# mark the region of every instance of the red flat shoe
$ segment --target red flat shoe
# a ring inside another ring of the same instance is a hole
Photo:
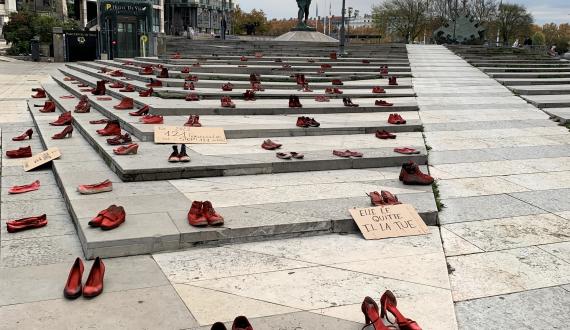
[[[92,227],[100,227],[103,220],[106,215],[111,213],[112,212],[116,212],[118,207],[114,204],[108,207],[108,208],[101,211],[93,218],[88,222],[88,225]]]
[[[396,298],[391,291],[387,290],[382,296],[380,300],[381,304],[381,318],[387,316],[387,312],[389,312],[396,317],[396,322],[400,330],[422,330],[420,326],[414,321],[403,316],[396,307],[397,303]]]
[[[120,134],[112,138],[110,138],[106,140],[109,145],[113,145],[114,146],[128,144],[132,143],[132,140],[131,136],[127,133],[123,134]]]
[[[408,161],[402,165],[401,171],[399,176],[399,180],[403,182],[404,184],[409,185],[431,185],[434,181],[433,177],[422,172],[421,171],[416,163],[412,161]]]
[[[159,115],[147,115],[142,117],[138,120],[144,124],[163,124],[164,121],[163,116]]]
[[[44,213],[43,215],[36,217],[32,217],[15,220],[7,221],[7,231],[10,233],[20,232],[25,230],[38,228],[46,226],[48,222],[47,217]]]
[[[125,87],[124,84],[123,84],[119,82],[115,82],[112,84],[108,86],[111,88],[123,88]]]
[[[56,121],[48,123],[51,125],[54,126],[66,126],[71,124],[72,122],[72,116],[71,112],[64,112],[64,113],[60,115]]]
[[[232,326],[232,330],[253,330],[253,328],[251,324],[248,319],[244,316],[239,316],[235,318],[233,323]]]
[[[375,86],[374,88],[373,86],[372,93],[379,94],[385,93],[387,92],[383,88],[379,86]]]
[[[110,230],[114,229],[118,227],[125,222],[126,218],[126,214],[124,209],[121,205],[116,207],[109,212],[103,215],[103,219],[99,227],[103,230]]]
[[[304,158],[304,154],[296,152],[290,152],[291,156],[295,159],[302,159]]]
[[[368,194],[371,200],[371,204],[374,206],[384,206],[385,204],[384,200],[381,195],[378,191],[373,191]]]
[[[141,116],[148,115],[150,109],[148,105],[145,105],[137,111],[135,112],[129,112],[129,115],[134,116]]]
[[[13,136],[12,141],[22,141],[26,139],[31,139],[33,134],[33,130],[31,129],[29,129],[21,135],[16,137],[14,137]]]
[[[91,268],[90,272],[83,288],[83,296],[86,298],[92,298],[98,296],[103,290],[103,285],[105,270],[105,266],[103,262],[100,257],[96,257],[96,258]]]
[[[278,152],[277,151],[276,156],[277,158],[281,159],[288,160],[292,159],[292,155],[288,153]]]
[[[134,107],[134,103],[133,99],[128,97],[124,97],[119,104],[114,106],[114,109],[121,110],[133,109]]]
[[[365,297],[365,298],[361,306],[361,309],[365,317],[365,324],[367,325],[372,324],[373,330],[390,330],[383,322],[379,313],[378,305],[376,303],[373,299],[369,297]]]
[[[208,222],[203,212],[203,203],[198,201],[193,201],[192,205],[187,217],[190,225],[199,227],[202,226],[207,226]]]
[[[397,137],[396,135],[384,130],[380,131],[381,130],[377,130],[375,134],[376,137],[380,139],[394,139]]]
[[[384,100],[376,100],[375,103],[376,106],[393,106],[393,103],[390,103]]]
[[[142,97],[148,97],[152,96],[153,92],[153,88],[149,88],[148,90],[139,92],[139,96]]]
[[[72,137],[73,130],[73,126],[71,125],[69,125],[65,127],[63,131],[52,136],[52,139],[63,139],[67,137]]]
[[[82,295],[82,278],[84,270],[84,266],[82,260],[77,257],[69,273],[69,275],[63,291],[64,295],[67,299],[75,299]]]
[[[340,157],[347,158],[351,157],[351,152],[348,150],[344,151],[338,150],[333,150],[333,155]]]
[[[207,221],[208,225],[215,226],[223,225],[224,223],[224,218],[215,211],[210,201],[206,201],[202,204],[203,206],[202,211]]]
[[[417,150],[413,148],[403,147],[399,148],[394,148],[393,152],[404,154],[420,154],[420,151]]]
[[[350,152],[350,156],[352,157],[356,157],[358,158],[363,157],[363,153],[357,151],[353,151],[347,150],[347,152]]]
[[[126,85],[126,87],[121,89],[120,88],[120,92],[130,93],[131,92],[135,92],[135,90],[134,86],[129,84],[130,85]]]
[[[20,147],[19,149],[15,150],[10,150],[6,151],[6,156],[9,158],[27,158],[32,157],[32,153],[30,145],[26,147]]]
[[[11,187],[8,192],[10,194],[19,194],[34,191],[39,189],[40,187],[40,182],[41,181],[37,180],[32,183],[27,185],[15,186]]]
[[[113,186],[111,181],[110,180],[106,180],[100,183],[92,184],[80,185],[77,187],[77,191],[81,194],[87,195],[92,194],[102,193],[105,192],[109,192],[113,190]]]
[[[132,155],[137,154],[139,145],[135,143],[125,146],[121,146],[115,149],[113,149],[114,154],[119,155]]]
[[[44,113],[48,113],[55,112],[56,110],[56,106],[54,102],[52,101],[45,101],[43,108],[39,110],[40,112]]]
[[[269,139],[264,141],[263,142],[261,145],[262,148],[266,150],[272,150],[279,149],[282,145],[283,144],[276,143]]]

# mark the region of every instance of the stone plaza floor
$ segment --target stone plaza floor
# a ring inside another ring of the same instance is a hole
[[[107,269],[104,294],[94,299],[65,300],[62,293],[69,268],[77,256],[84,256],[81,243],[51,168],[25,173],[19,162],[4,157],[10,138],[35,125],[26,105],[32,88],[49,81],[49,75],[57,75],[62,65],[45,63],[5,62],[0,58],[0,132],[2,140],[0,263],[0,329],[208,329],[217,320],[229,324],[237,315],[247,315],[256,330],[362,329],[364,322],[360,306],[365,295],[377,299],[388,288],[398,296],[398,309],[421,325],[424,330],[481,329],[562,329],[570,312],[570,131],[549,119],[549,115],[520,98],[492,78],[442,46],[407,46],[414,89],[427,147],[430,173],[438,180],[439,196],[445,207],[439,213],[439,226],[430,226],[430,235],[367,241],[359,234],[333,234],[201,247],[133,256],[104,259]],[[264,174],[172,181],[177,194],[190,198],[199,192],[224,207],[301,201],[313,192],[329,198],[348,197],[357,189],[359,195],[372,188],[367,182],[374,180],[397,180],[398,167],[319,171],[300,188],[279,183],[300,181],[296,173]],[[28,231],[14,238],[5,232],[5,221],[32,213],[47,213],[51,220],[45,231]],[[30,195],[8,196],[8,187],[41,179],[42,189]],[[402,133],[411,144],[421,138],[421,132]],[[56,170],[80,173],[82,167],[60,166]],[[93,161],[89,153],[78,150],[73,156]],[[335,143],[313,136],[311,142],[324,145]],[[36,137],[29,142],[35,151],[43,148]],[[359,114],[358,119],[367,123],[373,114]],[[402,195],[423,193],[401,190]],[[246,199],[235,191],[248,191]],[[269,217],[269,210],[260,208]]]

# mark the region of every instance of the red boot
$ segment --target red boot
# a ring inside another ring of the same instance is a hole
[[[142,97],[148,97],[152,96],[153,92],[153,88],[149,88],[148,90],[139,92],[139,96]]]
[[[113,121],[109,121],[105,127],[96,131],[99,135],[105,136],[109,136],[120,135],[121,133],[121,128],[119,123],[120,122],[115,120]]]
[[[40,112],[44,113],[48,113],[55,112],[56,108],[56,106],[54,102],[52,101],[45,101],[43,108],[39,110]]]
[[[66,126],[71,124],[72,122],[72,117],[71,112],[64,112],[64,113],[60,115],[56,121],[49,123],[50,125],[55,126]]]
[[[187,217],[188,217],[189,224],[193,226],[204,226],[208,225],[208,221],[206,217],[203,212],[203,203],[198,201],[194,201],[192,204],[191,209],[190,209]]]
[[[134,103],[133,99],[128,97],[124,97],[119,104],[114,106],[114,109],[121,110],[133,109],[134,107]]]
[[[157,78],[169,78],[169,73],[167,68],[162,68],[161,72],[157,75]]]
[[[387,290],[382,296],[380,300],[381,302],[381,317],[387,316],[387,312],[389,312],[396,317],[396,322],[400,330],[422,330],[420,326],[414,321],[403,316],[396,307],[397,303],[396,299],[394,295],[391,291]]]
[[[36,94],[31,96],[33,98],[46,98],[46,94],[45,90],[41,88],[36,88],[38,89],[32,90],[36,92]]]
[[[68,278],[63,291],[65,297],[69,299],[75,299],[82,295],[82,278],[84,270],[84,265],[80,258],[76,258],[76,259],[69,273]]]
[[[433,177],[429,175],[422,173],[417,164],[412,161],[403,164],[401,170],[399,177],[400,181],[407,185],[431,185],[434,181]]]
[[[105,270],[105,266],[100,257],[97,257],[94,262],[91,269],[84,287],[83,288],[83,296],[87,298],[92,298],[98,296],[103,290],[103,285]]]
[[[91,91],[92,94],[98,96],[105,95],[106,91],[105,81],[103,80],[99,81],[97,81],[97,87]]]

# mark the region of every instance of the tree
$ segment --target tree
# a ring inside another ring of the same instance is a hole
[[[252,35],[263,33],[268,30],[267,18],[265,14],[262,10],[253,9],[250,13],[245,12],[237,5],[233,13],[234,30],[235,34],[245,34]]]
[[[502,35],[504,44],[509,44],[512,37],[525,35],[529,34],[533,20],[532,16],[523,5],[504,3],[499,6],[498,19],[498,26]]]
[[[469,8],[470,11],[473,16],[479,23],[484,24],[488,23],[495,19],[497,12],[498,5],[496,0],[471,0]]]
[[[545,45],[545,36],[542,32],[538,31],[537,33],[536,31],[532,37],[532,39],[533,45],[538,46]]]
[[[387,0],[381,4],[373,7],[372,11],[373,15],[373,22],[376,28],[380,30],[383,34],[394,34],[405,40],[406,43],[414,40],[418,37],[420,33],[424,31],[429,19],[428,13],[429,1],[425,0]]]

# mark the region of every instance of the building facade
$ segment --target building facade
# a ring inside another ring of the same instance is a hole
[[[16,0],[0,0],[0,38],[3,38],[2,29],[4,23],[8,22],[10,13],[15,12],[16,10]]]
[[[164,0],[164,24],[165,28],[163,32],[169,35],[180,35],[188,31],[190,27],[196,32],[201,33],[208,33],[221,34],[221,24],[222,18],[225,18],[227,27],[226,32],[231,28],[231,13],[235,7],[235,0]]]

